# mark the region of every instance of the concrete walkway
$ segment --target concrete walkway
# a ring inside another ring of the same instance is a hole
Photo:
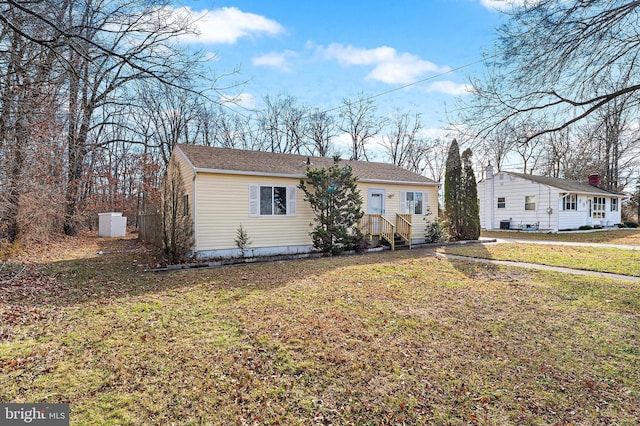
[[[434,255],[452,260],[465,261],[513,267],[518,267],[539,270],[551,271],[577,275],[599,277],[617,280],[632,281],[630,282],[640,283],[640,277],[603,272],[585,270],[531,263],[480,258],[441,253],[437,252],[433,252]]]
[[[496,238],[486,242],[496,241],[498,243],[517,243],[530,244],[553,245],[573,246],[584,247],[613,248],[627,250],[640,250],[640,246],[629,245],[611,244],[596,243],[576,242],[549,241],[539,240],[534,240],[511,238]]]

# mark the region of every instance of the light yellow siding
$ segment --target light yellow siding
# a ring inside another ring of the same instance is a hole
[[[249,208],[250,200],[250,187],[254,185],[267,186],[298,187],[299,180],[292,178],[255,176],[232,174],[198,172],[193,185],[194,224],[195,251],[199,253],[217,253],[213,255],[227,255],[237,249],[235,241],[240,224],[250,239],[249,249],[279,248],[292,247],[305,247],[309,249],[312,245],[310,234],[314,220],[314,215],[308,203],[304,201],[304,192],[296,187],[296,214],[292,216],[250,216]],[[400,200],[402,191],[419,191],[426,194],[428,207],[431,215],[413,215],[413,239],[424,237],[426,223],[437,218],[437,186],[385,184],[358,182],[363,201],[363,211],[367,213],[369,188],[385,189],[385,216],[395,224],[396,213],[400,213]]]
[[[401,192],[423,192],[427,198],[426,203],[429,214],[417,215],[413,215],[412,220],[412,229],[413,239],[424,238],[427,224],[433,221],[437,218],[438,208],[438,187],[434,185],[427,186],[423,185],[398,184],[367,182],[359,182],[358,186],[360,189],[363,200],[363,211],[368,214],[368,199],[369,189],[384,189],[385,193],[384,206],[384,217],[395,224],[396,222],[396,214],[401,214]]]
[[[192,211],[193,207],[193,178],[195,173],[193,167],[179,149],[174,149],[168,168],[170,172],[172,167],[179,167],[180,169],[184,185],[185,194],[189,195],[190,211]]]
[[[308,203],[304,202],[304,192],[296,188],[296,216],[271,216],[249,217],[249,189],[251,185],[274,186],[297,186],[300,180],[291,178],[269,177],[206,173],[198,173],[195,183],[195,233],[196,251],[200,252],[218,250],[236,249],[237,230],[241,224],[251,241],[250,248],[294,246],[311,245],[310,231],[313,215]]]

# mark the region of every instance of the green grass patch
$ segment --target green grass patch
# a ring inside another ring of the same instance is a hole
[[[640,276],[640,251],[612,248],[568,246],[555,245],[512,243],[504,244],[488,244],[468,246],[449,246],[442,250],[447,253],[489,259],[516,261],[571,268],[636,276]]]
[[[135,265],[131,253],[85,259],[87,270],[73,260],[47,265],[45,276],[54,278],[46,300],[37,305],[38,316],[28,313],[35,299],[14,294],[0,305],[1,328],[10,326],[10,332],[0,342],[0,401],[29,401],[70,402],[72,424],[81,424],[601,424],[636,424],[640,418],[640,355],[638,321],[640,297],[638,286],[623,282],[440,259],[423,252],[413,251],[184,271],[170,274],[152,274]]]
[[[554,234],[550,234],[533,232],[512,232],[490,231],[483,231],[481,236],[489,238],[509,238],[523,240],[554,241],[610,244],[631,245],[640,246],[640,229],[620,229],[618,230],[610,230],[590,232],[562,232]]]

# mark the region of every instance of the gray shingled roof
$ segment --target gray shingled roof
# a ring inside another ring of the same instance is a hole
[[[245,172],[252,174],[259,174],[285,176],[300,178],[306,176],[307,160],[311,162],[311,168],[321,168],[330,166],[333,162],[332,158],[244,150],[225,148],[181,144],[177,147],[183,152],[195,168],[199,171],[222,171]],[[409,171],[393,164],[361,161],[342,161],[351,165],[354,174],[359,180],[366,181],[393,182],[406,182],[434,185],[438,183],[424,176]]]
[[[571,193],[590,194],[615,195],[619,195],[619,194],[597,187],[591,185],[587,183],[572,180],[526,174],[511,172],[501,172],[545,185],[554,187]]]

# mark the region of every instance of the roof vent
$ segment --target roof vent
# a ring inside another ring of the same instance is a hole
[[[308,158],[307,156],[306,165],[310,165],[312,164],[309,156]]]

